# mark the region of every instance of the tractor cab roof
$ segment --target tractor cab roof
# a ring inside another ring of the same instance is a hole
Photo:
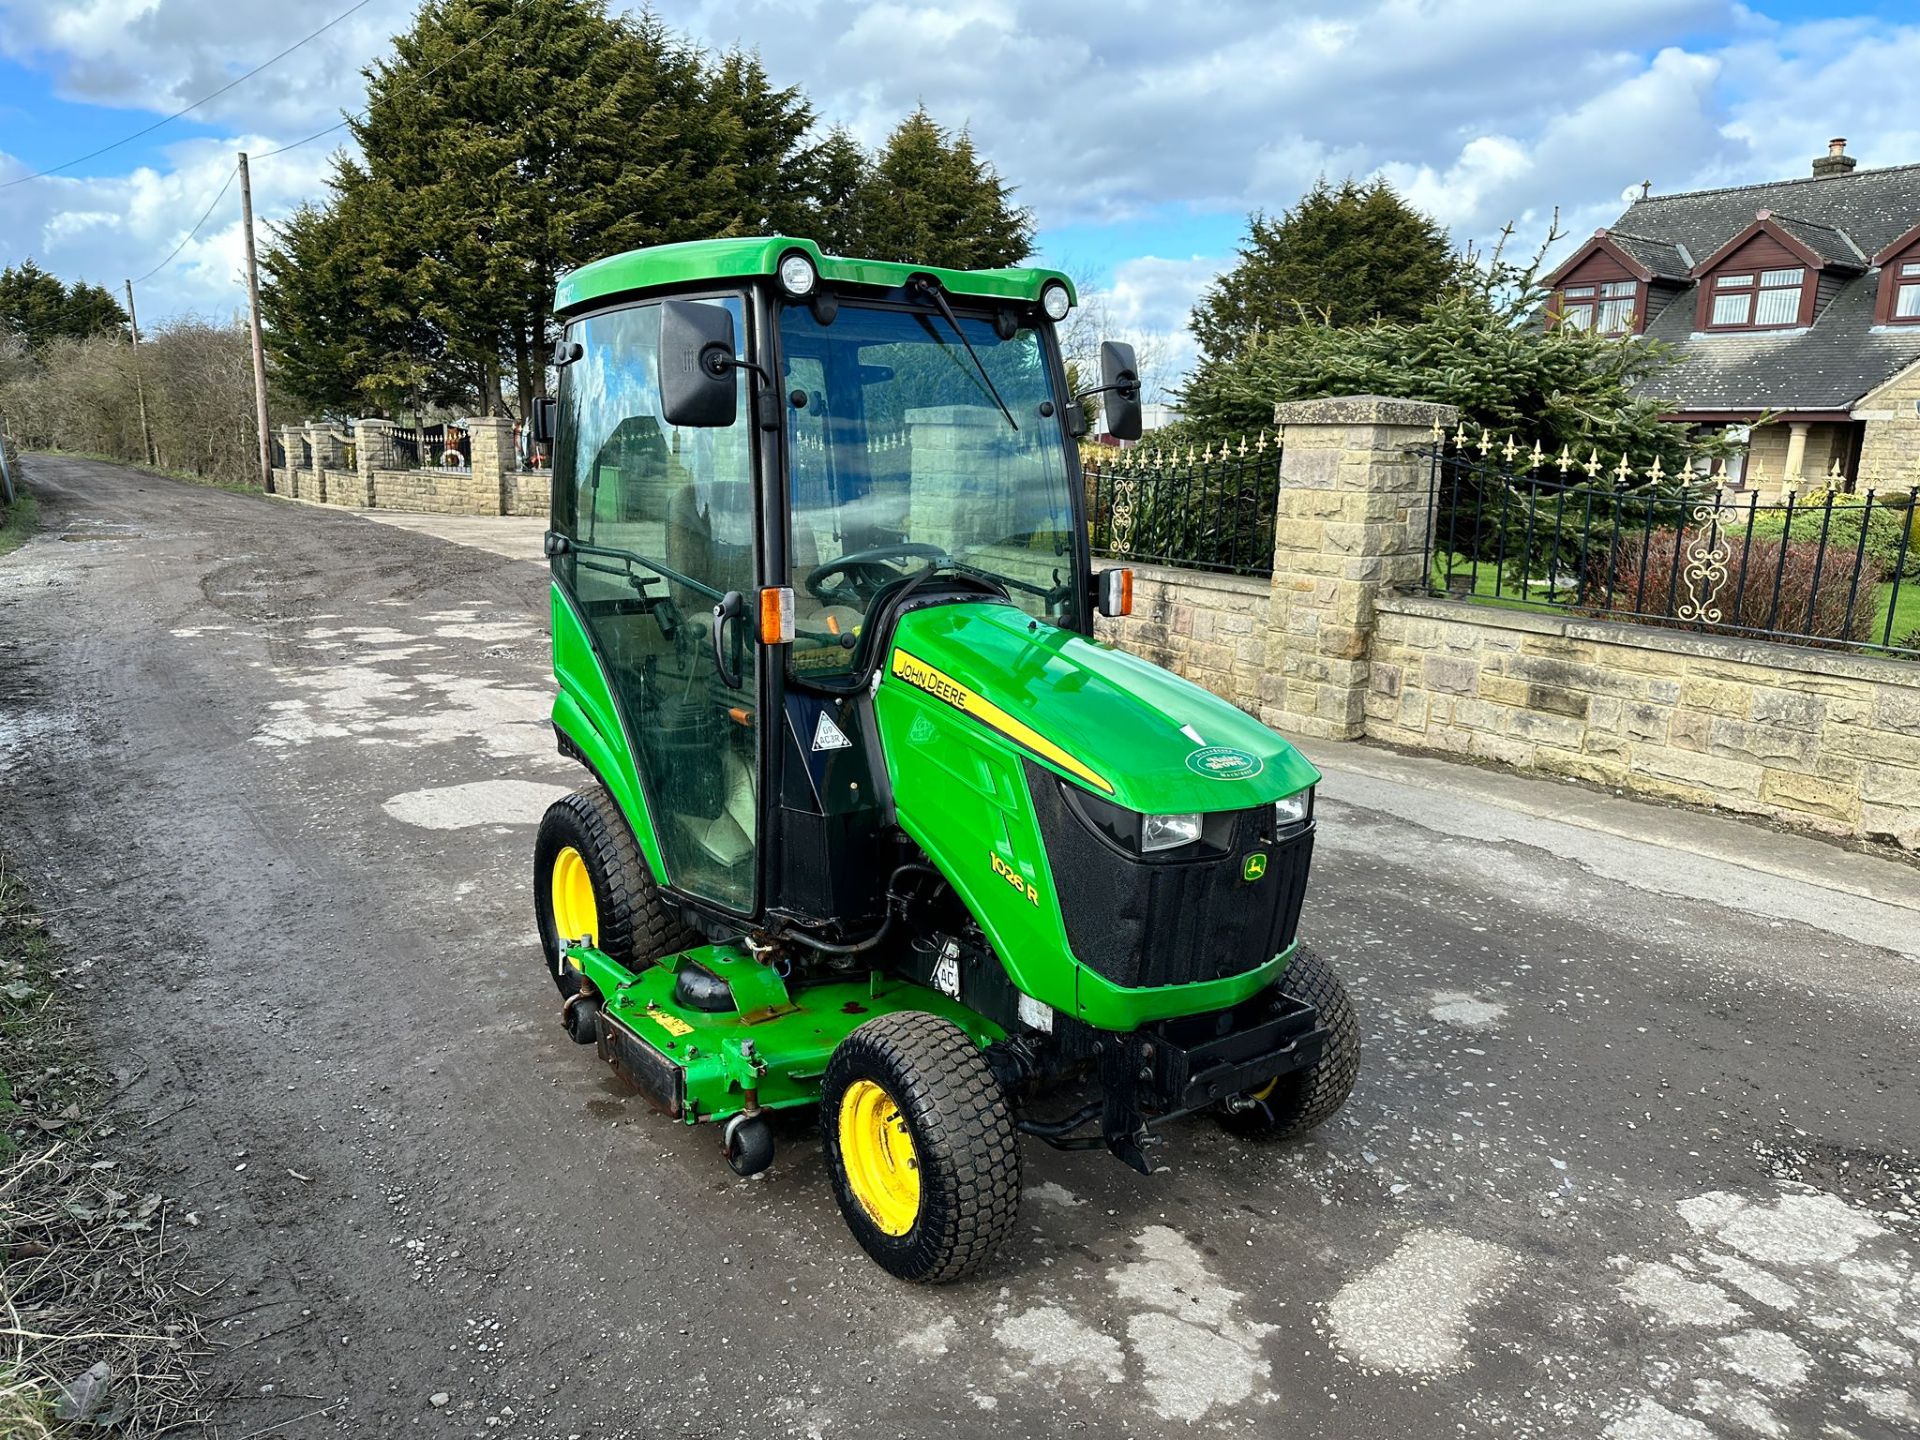
[[[951,295],[1038,302],[1042,285],[1058,279],[1078,303],[1071,279],[1058,271],[1033,268],[964,270],[824,255],[814,241],[798,237],[772,236],[713,239],[642,248],[598,260],[559,278],[555,308],[560,315],[578,312],[601,302],[637,292],[776,274],[781,259],[795,250],[807,254],[824,283],[896,289],[918,274],[934,275]]]

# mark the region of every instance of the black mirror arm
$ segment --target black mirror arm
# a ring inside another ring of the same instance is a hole
[[[758,363],[745,358],[726,355],[716,347],[709,347],[708,351],[702,354],[701,365],[716,379],[730,368],[751,371],[761,383],[754,391],[753,400],[757,422],[762,430],[772,431],[780,428],[781,412],[770,373]]]

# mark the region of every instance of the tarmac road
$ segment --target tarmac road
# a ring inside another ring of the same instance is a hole
[[[0,567],[0,828],[85,971],[101,1041],[153,1122],[139,1140],[162,1169],[216,1315],[221,1436],[621,1436],[1474,1436],[1688,1440],[1759,1435],[1874,1440],[1920,1432],[1920,1094],[1920,870],[1739,823],[1362,749],[1331,755],[1306,931],[1349,976],[1365,1026],[1364,1072],[1349,1108],[1309,1144],[1251,1148],[1200,1122],[1172,1129],[1147,1180],[1104,1158],[1030,1147],[1018,1236],[984,1279],[935,1291],[898,1285],[862,1258],[834,1210],[809,1124],[788,1123],[774,1170],[752,1182],[726,1171],[712,1134],[659,1119],[564,1038],[536,952],[528,891],[533,820],[582,774],[552,751],[541,566],[339,512],[186,486],[96,463],[29,457],[46,529]]]

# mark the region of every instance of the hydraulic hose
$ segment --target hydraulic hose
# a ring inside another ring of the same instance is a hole
[[[866,952],[878,946],[891,931],[898,913],[895,903],[903,898],[896,888],[902,876],[909,873],[922,874],[944,883],[944,878],[933,866],[919,862],[909,862],[896,868],[889,880],[887,895],[889,906],[887,915],[879,927],[867,937],[855,942],[831,942],[795,931],[785,937],[820,953],[837,956],[850,956]]]

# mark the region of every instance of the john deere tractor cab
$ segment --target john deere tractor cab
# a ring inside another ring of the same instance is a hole
[[[558,397],[539,406],[533,430],[554,443],[551,561],[557,741],[594,779],[547,811],[535,848],[537,920],[566,1029],[676,1121],[716,1124],[728,1163],[749,1175],[773,1160],[772,1110],[818,1104],[835,1197],[858,1242],[896,1276],[945,1281],[983,1265],[1016,1218],[1022,1133],[1061,1148],[1104,1148],[1144,1173],[1155,1129],[1202,1110],[1242,1136],[1290,1136],[1324,1121],[1343,1103],[1359,1064],[1355,1021],[1340,980],[1295,938],[1313,842],[1315,770],[1282,739],[1207,692],[1091,636],[1093,617],[1131,608],[1131,572],[1092,570],[1077,444],[1096,398],[1115,437],[1138,437],[1141,399],[1131,350],[1108,343],[1091,392],[1071,394],[1054,329],[1075,303],[1070,281],[1041,269],[962,271],[825,256],[806,239],[755,238],[657,247],[593,263],[561,281]]]

